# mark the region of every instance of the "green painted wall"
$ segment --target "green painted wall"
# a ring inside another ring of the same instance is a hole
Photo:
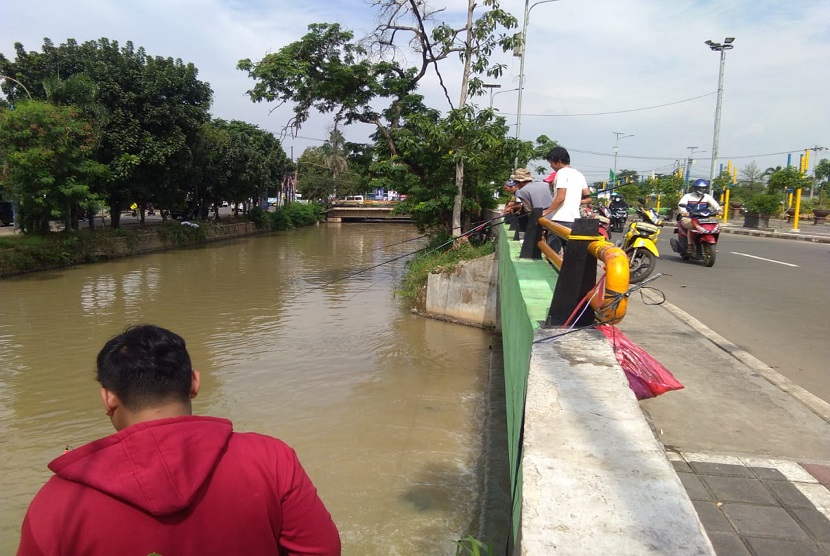
[[[515,233],[503,224],[499,229],[497,251],[499,270],[499,291],[504,363],[508,442],[511,482],[513,540],[517,538],[521,513],[522,487],[520,452],[521,442],[522,420],[532,344],[534,332],[546,318],[558,275],[552,266],[544,260],[519,259],[521,242],[512,240]]]

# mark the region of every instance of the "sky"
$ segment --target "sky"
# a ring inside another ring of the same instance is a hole
[[[830,145],[830,1],[806,0],[796,3],[778,0],[553,0],[529,3],[521,116],[517,118],[520,59],[507,52],[493,57],[506,66],[501,78],[485,80],[501,86],[493,89],[492,106],[506,117],[512,134],[531,141],[544,134],[569,150],[573,164],[591,182],[606,180],[610,170],[667,173],[692,156],[691,178],[709,177],[713,149],[720,57],[703,42],[734,37],[734,49],[726,51],[716,172],[730,160],[740,169],[753,162],[760,169],[787,165],[788,153],[796,166],[805,149],[810,149],[810,171],[817,160],[830,157]],[[212,116],[247,121],[280,136],[290,116],[290,108],[251,102],[245,93],[255,83],[235,67],[239,59],[257,60],[302,37],[311,23],[338,23],[361,38],[377,25],[377,9],[364,0],[163,0],[72,0],[30,0],[0,3],[0,51],[8,58],[14,58],[14,42],[21,42],[27,51],[40,51],[45,36],[58,45],[73,37],[79,42],[103,37],[144,47],[149,55],[178,58],[193,63],[214,91]],[[306,147],[323,144],[333,124],[330,115],[315,115],[296,136],[283,138],[284,151],[295,160]],[[466,0],[432,0],[430,6],[443,9],[439,19],[457,27],[464,23]],[[440,68],[453,102],[458,104],[461,62],[447,59]],[[444,110],[449,108],[433,75],[418,89],[432,106]],[[522,0],[501,0],[501,7],[516,17],[521,31],[526,3]],[[348,141],[367,142],[371,128],[360,124],[343,130]],[[489,106],[490,95],[473,99],[481,108]]]

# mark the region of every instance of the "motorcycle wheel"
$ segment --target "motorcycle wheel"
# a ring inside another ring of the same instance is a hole
[[[716,258],[716,244],[702,243],[700,246],[703,261],[706,267],[710,267],[714,266]]]
[[[637,283],[644,280],[650,276],[654,269],[656,264],[656,257],[649,250],[642,248],[638,248],[632,253],[628,252],[630,265],[630,275],[629,279],[630,283]]]

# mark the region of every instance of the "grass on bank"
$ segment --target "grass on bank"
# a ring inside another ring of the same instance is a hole
[[[437,249],[445,240],[441,238],[431,240],[429,245],[416,255],[407,265],[407,271],[402,283],[396,293],[402,297],[411,301],[415,301],[426,284],[429,274],[438,269],[448,272],[452,271],[462,261],[477,259],[495,252],[495,244],[491,241],[487,241],[480,244],[474,244],[470,242],[460,242],[458,246],[448,245]]]

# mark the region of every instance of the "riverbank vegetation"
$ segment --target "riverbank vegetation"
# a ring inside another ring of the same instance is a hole
[[[164,248],[175,248],[201,244],[213,238],[222,239],[221,228],[228,224],[251,221],[258,231],[281,231],[317,224],[322,218],[322,208],[314,204],[302,205],[294,203],[269,211],[254,209],[241,218],[233,219],[201,221],[197,223],[173,221],[118,229],[96,228],[94,232],[87,230],[54,232],[46,235],[34,234],[0,235],[0,277],[10,276],[30,272],[101,261],[116,257],[141,253],[140,245],[148,243]],[[153,242],[154,236],[159,241]]]
[[[446,238],[435,238],[408,263],[406,273],[396,294],[414,303],[424,291],[429,274],[433,272],[451,271],[462,261],[476,259],[491,254],[495,251],[495,244],[492,240],[477,244],[466,241],[456,241],[455,244],[446,245]]]

